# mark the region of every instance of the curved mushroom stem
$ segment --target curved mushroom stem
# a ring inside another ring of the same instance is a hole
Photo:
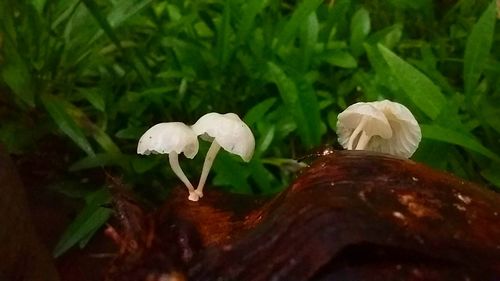
[[[187,178],[180,166],[178,160],[178,154],[174,152],[172,152],[168,154],[168,156],[170,165],[173,171],[185,185],[188,189],[189,193],[188,199],[192,201],[197,201],[200,199],[199,198],[195,191],[193,186]]]
[[[366,122],[367,122],[367,120],[366,116],[363,116],[360,123],[358,125],[351,135],[348,142],[347,147],[348,150],[360,150],[364,149],[364,148],[368,142],[370,138],[366,135],[363,130]],[[353,147],[354,145],[354,141],[359,137],[357,136],[361,133],[362,134],[355,147]],[[361,149],[359,143],[363,140],[364,143],[362,148]],[[366,136],[367,136],[368,140],[364,140],[365,135]]]
[[[202,170],[202,174],[201,174],[199,182],[195,192],[200,198],[203,197],[203,189],[210,170],[214,160],[217,154],[220,149],[221,148],[219,144],[214,140],[211,145],[206,155],[206,156]]]
[[[357,143],[355,150],[364,150],[366,147],[371,138],[371,136],[369,136],[365,133],[367,132],[362,131],[361,134],[361,135]]]

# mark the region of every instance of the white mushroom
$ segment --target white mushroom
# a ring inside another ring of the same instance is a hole
[[[389,123],[383,113],[372,105],[368,103],[357,103],[348,107],[348,108],[338,115],[337,128],[338,140],[343,147],[349,150],[362,150],[366,149],[371,139],[377,136],[383,138],[387,139],[392,137],[392,132]]]
[[[409,110],[404,106],[398,103],[393,102],[386,100],[373,102],[353,104],[339,114],[337,124],[337,132],[339,141],[342,146],[347,149],[366,150],[381,152],[403,157],[408,158],[414,153],[421,139],[421,133],[419,125]]]
[[[217,154],[221,147],[228,152],[238,155],[246,162],[250,161],[254,151],[255,145],[255,139],[249,127],[234,113],[221,114],[217,113],[208,113],[201,117],[192,127],[194,132],[206,140],[213,141],[207,153],[198,185],[195,191],[199,197],[203,197],[203,189],[210,169]]]
[[[400,156],[407,158],[411,157],[418,147],[421,140],[421,130],[417,121],[408,108],[401,104],[396,102],[392,102],[388,100],[373,102],[373,106],[380,110],[386,117],[391,127],[393,134],[392,138],[389,140],[376,139],[373,143],[374,147],[378,147],[380,152],[382,152]],[[377,144],[378,140],[381,142]]]
[[[188,199],[192,201],[198,201],[199,198],[195,191],[193,186],[187,178],[180,166],[178,160],[178,155],[182,153],[188,158],[192,159],[197,154],[199,146],[197,136],[191,128],[183,123],[179,122],[169,122],[167,123],[160,123],[147,130],[142,136],[139,141],[137,149],[137,153],[146,155],[153,154],[168,154],[169,162],[173,171],[185,185],[189,192]]]

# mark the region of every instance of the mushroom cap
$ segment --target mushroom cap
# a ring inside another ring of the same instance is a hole
[[[367,145],[366,150],[387,153],[405,158],[409,158],[416,150],[421,139],[421,131],[417,121],[409,110],[404,105],[386,100],[364,103],[360,102],[350,106],[338,116],[337,131],[339,143],[346,149],[350,137],[356,128],[361,122],[362,118],[368,116],[370,121],[365,123],[362,129],[368,135],[372,137]]]
[[[348,107],[338,115],[337,126],[337,131],[339,143],[346,149],[350,137],[356,128],[362,123],[363,119],[365,120],[362,129],[368,136],[378,136],[387,139],[392,137],[392,131],[389,122],[382,112],[369,103],[359,102]]]
[[[197,154],[199,147],[197,136],[191,128],[183,123],[179,122],[168,122],[166,123],[160,123],[155,125],[146,131],[140,138],[137,149],[137,153],[146,155],[153,154],[167,154],[173,152],[178,154],[183,153],[188,158],[192,159]]]
[[[400,156],[407,158],[411,157],[416,150],[421,140],[421,130],[418,123],[413,115],[408,108],[401,104],[387,100],[377,101],[372,103],[372,105],[383,113],[387,119],[391,127],[393,135],[391,139],[385,139],[375,138],[372,144],[373,150]]]
[[[229,152],[240,156],[244,161],[248,162],[252,158],[255,147],[255,139],[250,129],[236,114],[232,113],[221,114],[213,112],[214,113],[208,113],[201,117],[192,127],[195,134],[200,136],[206,140],[215,141],[225,150]]]

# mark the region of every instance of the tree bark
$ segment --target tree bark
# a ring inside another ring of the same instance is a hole
[[[123,225],[112,229],[114,239],[120,247],[119,255],[110,266],[106,280],[188,280],[193,281],[228,280],[251,281],[282,280],[292,281],[363,280],[495,280],[500,277],[500,195],[485,188],[409,160],[391,157],[387,155],[356,151],[336,151],[331,154],[318,157],[308,168],[304,169],[287,189],[273,198],[264,199],[218,192],[209,187],[199,203],[186,200],[185,190],[179,189],[171,196],[160,210],[149,212],[141,208],[137,203],[122,196],[117,196],[117,210]]]

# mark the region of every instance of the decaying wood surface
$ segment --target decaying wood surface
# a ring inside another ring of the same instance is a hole
[[[55,266],[49,252],[41,243],[35,232],[31,219],[26,200],[24,188],[11,160],[3,147],[0,144],[0,280],[20,281],[24,280],[29,281],[50,281],[59,280]]]
[[[268,280],[496,280],[500,277],[500,195],[481,187],[411,161],[366,152],[342,151],[319,157],[301,173],[289,188],[274,198],[262,199],[221,193],[208,188],[205,197],[197,203],[186,200],[185,190],[178,188],[161,209],[148,213],[116,186],[116,207],[122,225],[107,228],[106,232],[119,246],[118,255],[111,264],[105,280],[146,280],[150,281],[213,280],[263,281]]]

